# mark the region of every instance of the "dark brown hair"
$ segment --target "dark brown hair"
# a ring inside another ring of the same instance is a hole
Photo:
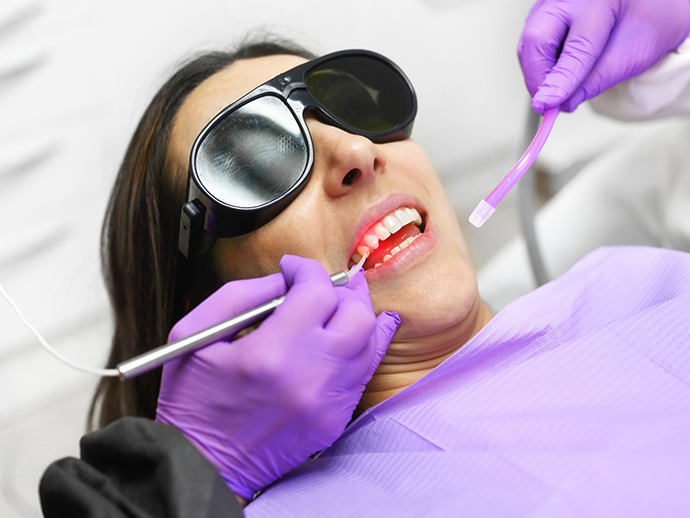
[[[312,54],[295,44],[272,37],[261,36],[244,42],[234,50],[205,52],[185,61],[156,94],[144,113],[125,153],[107,208],[101,236],[102,268],[112,307],[114,320],[114,333],[107,367],[112,368],[119,363],[164,343],[173,324],[220,285],[220,280],[208,254],[192,261],[186,260],[177,250],[180,211],[186,200],[186,164],[174,164],[168,154],[170,135],[175,116],[186,97],[203,81],[238,60],[280,54],[290,54],[312,59]],[[127,414],[154,418],[160,382],[160,368],[122,383],[118,378],[102,378],[97,387],[88,417],[89,429],[101,427]]]

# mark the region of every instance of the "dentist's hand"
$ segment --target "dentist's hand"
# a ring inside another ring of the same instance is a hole
[[[531,106],[539,113],[560,105],[562,111],[571,112],[581,103],[596,96],[605,90],[626,79],[642,73],[680,45],[688,35],[690,24],[690,0],[538,0],[528,16],[518,46],[518,55],[528,90],[533,97]]]
[[[248,499],[316,452],[332,444],[348,423],[365,387],[382,358],[400,322],[397,314],[382,313],[378,318],[374,314],[366,281],[360,272],[346,286],[334,288],[327,272],[316,261],[285,255],[280,262],[282,274],[228,283],[212,295],[175,325],[170,334],[171,341],[183,338],[287,292],[285,301],[253,332],[231,343],[227,341],[210,345],[164,366],[156,420],[176,426],[220,472],[232,491]]]

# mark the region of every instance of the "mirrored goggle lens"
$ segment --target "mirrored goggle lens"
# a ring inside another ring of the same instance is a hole
[[[371,133],[384,132],[395,128],[406,122],[412,113],[414,104],[412,92],[404,77],[395,69],[383,61],[367,56],[354,55],[334,58],[310,70],[304,78],[310,92],[334,116],[356,129]]]
[[[286,105],[276,97],[264,96],[250,102],[220,120],[205,137],[199,148],[195,164],[199,181],[214,198],[227,205],[243,208],[255,208],[277,199],[289,191],[305,173],[308,160],[308,151],[303,134],[294,117]]]

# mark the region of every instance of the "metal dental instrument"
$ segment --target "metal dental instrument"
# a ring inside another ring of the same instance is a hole
[[[49,344],[36,328],[29,323],[18,306],[0,284],[0,296],[6,299],[21,321],[49,353],[57,359],[70,367],[79,371],[104,377],[119,377],[122,381],[139,375],[160,366],[164,363],[183,354],[205,346],[224,338],[264,319],[286,299],[284,295],[236,316],[226,321],[179,341],[163,345],[129,360],[119,363],[116,368],[100,369],[81,365],[64,356]],[[334,286],[346,285],[352,277],[362,269],[368,254],[365,254],[358,263],[348,271],[340,271],[330,276]]]
[[[281,296],[257,307],[240,314],[226,321],[183,339],[163,345],[133,358],[117,364],[116,368],[122,381],[132,378],[158,367],[179,356],[218,341],[264,319],[270,314],[285,300],[285,296]],[[361,269],[366,256],[349,271],[340,271],[330,276],[334,286],[340,286],[348,283],[352,275]]]
[[[504,178],[486,199],[481,200],[469,219],[470,223],[479,229],[485,222],[494,212],[498,204],[524,174],[534,162],[542,149],[553,127],[556,117],[560,111],[557,106],[546,111],[540,127],[531,143],[516,165],[512,168]]]

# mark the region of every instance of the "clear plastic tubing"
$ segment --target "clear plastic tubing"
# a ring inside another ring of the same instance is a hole
[[[513,167],[486,199],[480,201],[478,205],[468,220],[477,228],[481,227],[484,223],[494,212],[498,204],[532,165],[541,151],[553,127],[556,118],[559,112],[559,108],[557,107],[546,111],[539,129],[531,143],[516,165]]]

